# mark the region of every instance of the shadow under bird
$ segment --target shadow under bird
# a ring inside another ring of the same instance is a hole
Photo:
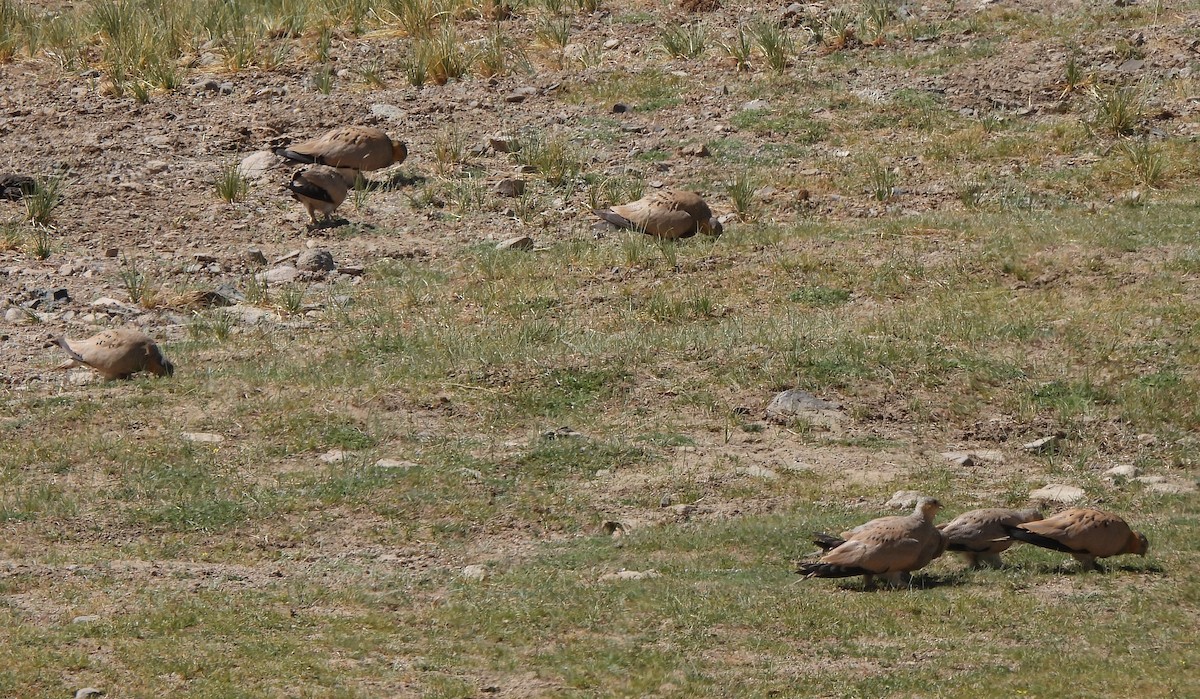
[[[333,212],[344,202],[348,195],[349,185],[341,172],[335,168],[321,165],[314,165],[309,168],[298,170],[294,173],[290,182],[285,185],[295,199],[305,206],[314,226],[318,225],[317,213],[321,213],[326,222],[331,221]]]
[[[1002,562],[999,554],[1011,547],[1016,541],[1007,534],[1005,528],[1042,519],[1042,513],[1036,509],[983,508],[965,512],[937,528],[948,538],[947,550],[959,553],[971,567],[1000,567]]]
[[[864,585],[868,590],[873,586],[875,576],[881,576],[891,584],[902,583],[910,572],[922,568],[945,551],[947,543],[945,537],[933,524],[934,517],[941,508],[940,502],[933,497],[921,497],[912,514],[905,516],[892,516],[875,519],[842,533],[841,538],[819,533],[815,534],[817,544],[828,551],[816,561],[801,563],[796,571],[808,577],[837,578],[864,575]]]
[[[125,379],[140,371],[146,371],[160,377],[173,375],[175,368],[164,356],[154,340],[141,331],[129,328],[116,328],[103,331],[87,339],[73,340],[63,337],[52,338],[47,342],[46,347],[57,345],[65,351],[72,359],[58,368],[65,369],[77,366],[88,366],[107,379]]]
[[[1133,531],[1121,517],[1112,513],[1088,508],[1072,508],[1038,521],[1004,527],[1006,534],[1014,539],[1040,547],[1070,554],[1081,563],[1085,570],[1097,569],[1096,559],[1126,554],[1145,555],[1148,549],[1148,541],[1144,534]]]
[[[697,232],[716,237],[723,233],[723,225],[713,214],[706,202],[696,193],[679,190],[665,189],[655,191],[633,202],[596,210],[593,212],[605,221],[620,228],[638,230],[650,235],[666,239],[692,238]]]
[[[277,155],[298,163],[322,165],[358,171],[373,171],[401,163],[408,157],[407,145],[403,142],[392,140],[385,132],[377,128],[360,126],[344,126],[332,129],[321,136],[301,143],[275,149]]]

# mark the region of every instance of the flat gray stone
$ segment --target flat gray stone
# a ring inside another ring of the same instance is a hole
[[[597,580],[604,582],[619,581],[634,581],[650,579],[661,577],[661,574],[652,570],[643,571],[624,570],[613,573],[602,574]]]
[[[223,442],[225,438],[221,435],[212,433],[183,432],[180,437],[186,441],[201,443],[218,443]]]
[[[284,284],[294,282],[299,274],[299,270],[295,267],[288,265],[282,265],[260,273],[256,274],[255,277],[258,281],[270,284]]]
[[[925,495],[922,492],[913,490],[903,490],[895,492],[885,505],[885,506],[896,509],[910,509],[915,508],[917,501]]]
[[[1029,497],[1033,500],[1041,500],[1049,502],[1055,502],[1063,504],[1073,504],[1082,501],[1085,497],[1085,492],[1081,489],[1077,487],[1063,484],[1048,484],[1048,485],[1030,492]]]
[[[370,110],[373,115],[382,118],[395,121],[402,121],[406,119],[406,115],[404,111],[398,107],[390,104],[382,103],[376,103],[371,105]]]
[[[500,242],[496,246],[498,250],[531,250],[534,246],[534,239],[528,235],[523,235]]]
[[[816,426],[831,428],[839,426],[846,420],[846,416],[840,409],[839,405],[826,401],[800,389],[789,389],[776,395],[766,408],[766,419],[779,424],[787,424],[798,418]]]
[[[1124,464],[1108,469],[1104,474],[1114,478],[1119,477],[1129,479],[1135,478],[1140,474],[1140,470],[1135,466],[1131,464]]]
[[[1021,448],[1031,453],[1040,454],[1051,453],[1057,449],[1060,438],[1055,435],[1050,435],[1024,444]]]
[[[383,458],[375,461],[375,466],[378,468],[388,470],[407,470],[418,465],[410,461]]]
[[[324,463],[331,464],[344,462],[354,457],[353,453],[335,449],[326,452],[318,457],[318,460]]]
[[[277,313],[261,308],[247,305],[237,304],[236,305],[220,308],[220,311],[231,314],[237,317],[240,323],[247,325],[257,325],[261,323],[271,323],[278,322],[282,319]]]
[[[461,577],[467,580],[479,582],[485,580],[488,575],[487,567],[479,563],[463,567]]]
[[[73,618],[71,624],[86,624],[100,621],[101,617],[98,615],[81,615]]]
[[[238,167],[239,174],[249,180],[259,180],[271,175],[273,171],[282,166],[284,160],[270,151],[258,151],[243,158]]]
[[[767,480],[774,480],[779,478],[779,474],[772,469],[756,465],[751,465],[746,467],[739,467],[734,471],[740,475],[746,475]]]

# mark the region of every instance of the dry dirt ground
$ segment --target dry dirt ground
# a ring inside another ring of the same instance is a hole
[[[109,325],[136,324],[170,347],[186,339],[195,308],[186,306],[187,292],[228,285],[240,289],[265,267],[247,257],[256,248],[271,262],[308,247],[329,250],[340,267],[365,267],[366,277],[333,274],[310,285],[314,293],[333,279],[352,288],[369,279],[373,265],[390,258],[437,265],[469,248],[528,233],[541,245],[608,234],[594,231],[585,187],[567,196],[547,189],[536,213],[524,218],[490,191],[494,182],[519,174],[512,156],[487,148],[487,138],[527,129],[570,136],[588,155],[585,172],[696,188],[737,228],[725,187],[733,174],[795,140],[790,130],[743,130],[733,123],[748,101],[761,98],[794,108],[797,97],[771,95],[760,70],[747,77],[714,49],[696,61],[673,60],[656,50],[659,25],[691,21],[693,16],[669,4],[630,1],[574,19],[572,44],[596,50],[595,65],[558,67],[545,50],[529,53],[536,72],[410,88],[396,67],[403,37],[335,35],[331,53],[335,66],[355,66],[377,58],[386,66],[387,88],[369,89],[347,74],[329,95],[313,89],[310,66],[297,62],[273,71],[228,72],[214,56],[198,55],[182,89],[152,93],[147,104],[103,94],[103,75],[89,67],[64,73],[46,56],[0,64],[0,172],[65,176],[64,196],[50,226],[52,254],[38,260],[25,244],[0,251],[0,311],[22,306],[43,290],[66,288],[71,298],[32,318],[23,314],[0,320],[0,396],[7,399],[126,389],[54,370],[62,357],[42,345],[48,335],[84,336]],[[813,449],[805,437],[775,425],[761,431],[699,432],[691,445],[678,447],[665,470],[618,470],[586,487],[587,493],[631,529],[656,523],[773,512],[786,503],[760,490],[740,499],[650,511],[621,505],[647,491],[659,492],[683,476],[697,482],[728,472],[729,465],[840,475],[835,497],[849,499],[909,472],[946,467],[946,451],[999,450],[1003,458],[976,460],[973,498],[984,496],[1007,477],[1045,467],[1018,443],[1055,427],[1051,422],[1018,425],[991,414],[943,428],[905,425],[895,397],[881,397],[878,405],[861,406],[842,444]],[[810,56],[789,69],[871,105],[905,89],[936,94],[944,107],[961,115],[1054,122],[1080,105],[1064,101],[1063,66],[1070,52],[1062,40],[1029,30],[995,53],[917,77],[903,65]],[[14,559],[0,563],[0,576],[104,576],[141,585],[232,590],[354,559],[364,566],[455,567],[501,550],[517,558],[536,544],[540,530],[485,535],[463,550],[374,547],[356,532],[289,522],[303,555],[244,565],[178,560],[123,560],[68,566]],[[360,207],[349,200],[339,210],[342,226],[309,231],[305,211],[282,190],[292,169],[282,163],[251,183],[245,200],[230,204],[217,199],[213,186],[222,170],[284,137],[299,141],[341,124],[376,125],[410,144],[407,163],[370,177],[393,185],[371,192]],[[760,219],[784,225],[821,216],[832,222],[962,209],[955,187],[989,165],[949,171],[915,157],[897,163],[904,168],[906,197],[890,208],[834,176],[830,166],[844,149],[867,150],[869,139],[814,144],[815,161],[786,153],[771,166],[781,179],[759,188]],[[1074,47],[1077,59],[1103,77],[1134,69],[1147,79],[1162,79],[1196,65],[1200,17],[1186,12],[1135,38],[1117,23]],[[1200,91],[1153,94],[1148,127],[1184,140],[1200,136]],[[928,3],[913,9],[929,21],[947,22],[977,12],[1070,13],[1089,3],[1006,0],[992,3]],[[485,211],[463,215],[447,203],[421,200],[430,182],[471,170],[488,185]],[[655,80],[677,85],[678,104],[644,111],[620,90],[651,69]],[[728,3],[703,17],[722,38],[755,10],[777,17],[783,6]],[[932,42],[896,40],[892,49],[859,46],[853,50],[910,53],[974,44],[974,35],[943,34]],[[741,158],[687,156],[680,148],[735,136],[747,144]],[[157,299],[147,307],[131,301],[120,273],[133,268],[157,282]],[[436,406],[412,412],[425,431],[452,434],[460,421]],[[1104,466],[1126,461],[1142,447],[1135,437],[1115,426]],[[49,621],[70,613],[33,594],[11,596],[17,608]],[[438,163],[436,145],[457,129],[466,149],[460,163]],[[772,391],[752,386],[737,397],[756,421]],[[513,675],[502,680],[506,697],[554,692]],[[5,528],[10,550],[41,544],[43,536],[14,525]],[[1137,41],[1144,64],[1122,68],[1113,46]],[[1076,203],[1110,207],[1113,191],[1069,192]],[[840,134],[846,114],[817,109],[808,117]],[[1079,155],[1047,153],[1037,159],[1046,170],[1069,167]],[[467,19],[459,24],[464,38],[483,37],[492,23]],[[371,532],[385,525],[360,512],[340,521]],[[23,219],[23,203],[0,201],[0,221]],[[505,27],[521,40],[531,39],[529,23],[514,18]],[[285,458],[263,468],[273,476],[298,466]],[[320,315],[295,321],[303,331],[320,332]],[[654,14],[659,22],[618,21],[637,12]],[[112,600],[91,606],[115,614],[124,603]],[[856,499],[866,512],[877,512],[880,503]],[[886,142],[889,128],[881,124],[874,138]],[[630,104],[629,112],[613,113],[617,102]]]

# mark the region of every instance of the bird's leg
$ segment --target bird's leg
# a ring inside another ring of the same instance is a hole
[[[870,574],[866,574],[864,577],[864,590],[874,590],[875,586],[874,575]]]

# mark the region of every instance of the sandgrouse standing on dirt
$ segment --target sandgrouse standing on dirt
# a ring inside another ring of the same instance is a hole
[[[940,502],[934,498],[921,497],[911,515],[877,518],[843,533],[840,540],[825,534],[817,534],[818,545],[831,546],[829,550],[815,562],[802,563],[797,571],[808,577],[826,577],[833,578],[863,575],[865,587],[872,588],[875,576],[882,576],[892,584],[903,582],[908,573],[921,568],[943,553],[946,547],[946,538],[933,524],[933,519],[941,508]]]
[[[692,192],[665,189],[655,191],[633,202],[593,211],[608,223],[618,227],[636,230],[665,239],[689,238],[698,232],[717,237],[723,233],[723,226],[700,196]]]
[[[174,365],[164,357],[154,340],[141,331],[129,328],[116,328],[103,331],[87,339],[75,340],[59,337],[51,339],[46,346],[57,345],[67,352],[71,360],[58,368],[64,369],[76,366],[88,366],[107,379],[125,379],[140,371],[147,371],[160,377],[174,375]]]
[[[332,213],[346,200],[349,190],[349,186],[343,174],[333,167],[318,165],[314,165],[308,168],[296,171],[291,180],[285,187],[292,193],[293,197],[304,205],[312,221],[313,226],[318,225],[317,212],[321,213],[327,222],[332,220]]]
[[[394,141],[383,131],[374,127],[344,126],[332,129],[321,136],[301,143],[276,149],[275,154],[299,163],[323,165],[336,168],[358,171],[373,171],[404,162],[408,154],[406,143],[399,141]]]
[[[1126,522],[1115,514],[1089,508],[1072,508],[1038,521],[1002,527],[1011,538],[1042,547],[1070,554],[1081,563],[1085,570],[1097,569],[1096,559],[1125,554],[1145,555],[1148,549],[1148,541],[1144,534],[1132,531]]]
[[[1042,513],[1036,509],[1017,510],[1005,508],[983,508],[962,513],[949,522],[938,527],[947,538],[947,550],[959,553],[973,567],[1001,567],[1000,554],[1016,543],[1005,531],[1004,526],[1014,526],[1042,519]]]

